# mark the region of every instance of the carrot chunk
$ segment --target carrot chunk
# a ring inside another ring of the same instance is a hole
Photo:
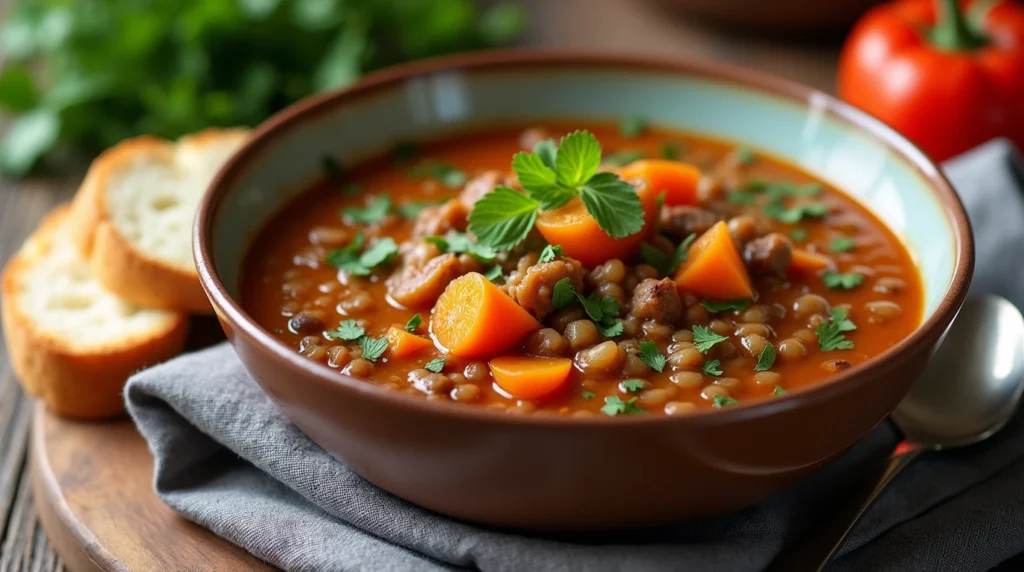
[[[388,347],[391,357],[398,358],[404,358],[414,355],[432,347],[432,343],[427,339],[423,337],[409,332],[403,329],[395,327],[391,327],[388,331]]]
[[[593,267],[613,258],[626,259],[636,252],[649,233],[657,213],[657,195],[650,190],[650,185],[640,185],[637,190],[645,216],[644,227],[636,234],[621,238],[614,238],[608,235],[588,212],[581,199],[576,198],[557,209],[539,212],[535,226],[548,243],[561,246],[565,255],[577,259],[586,267]]]
[[[661,159],[647,159],[633,162],[622,168],[621,175],[623,179],[628,180],[639,178],[646,180],[649,188],[657,195],[665,191],[665,205],[698,205],[697,190],[701,173],[695,166],[685,163]]]
[[[514,345],[528,333],[540,329],[540,325],[535,318],[480,273],[471,272],[450,282],[434,306],[430,320],[430,331],[439,347],[450,354],[466,357],[481,357],[498,354]]]
[[[813,253],[800,249],[793,249],[790,264],[787,270],[791,273],[800,274],[812,274],[826,269],[834,268],[834,264],[830,257],[817,253]]]
[[[680,266],[674,278],[680,289],[692,292],[708,298],[719,300],[729,300],[751,298],[753,291],[750,278],[725,222],[721,220],[695,241],[688,250],[688,259]]]
[[[506,356],[493,359],[488,364],[497,385],[511,396],[518,399],[535,399],[551,393],[560,388],[568,380],[573,362],[567,358],[556,358],[517,356]]]

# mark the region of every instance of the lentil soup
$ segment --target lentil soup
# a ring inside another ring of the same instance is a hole
[[[620,126],[597,124],[492,129],[444,140],[397,147],[395,153],[346,169],[326,157],[326,177],[273,219],[256,239],[244,263],[242,304],[258,323],[298,352],[333,369],[392,390],[519,414],[605,415],[678,414],[776,396],[814,384],[876,356],[911,333],[921,322],[923,295],[919,274],[904,246],[885,225],[854,200],[792,166],[727,143],[647,126],[641,118],[628,118]]]

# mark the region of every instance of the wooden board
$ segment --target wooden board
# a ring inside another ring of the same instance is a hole
[[[33,492],[40,520],[53,546],[71,572],[140,570],[225,570],[270,571],[274,568],[204,529],[182,518],[158,499],[152,488],[153,460],[144,440],[129,420],[104,423],[86,423],[64,420],[49,413],[38,404],[34,413],[30,448]]]

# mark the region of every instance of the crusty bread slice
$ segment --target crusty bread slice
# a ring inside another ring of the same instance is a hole
[[[0,315],[12,365],[29,393],[43,399],[52,411],[70,417],[96,419],[112,417],[123,412],[122,388],[127,378],[137,370],[173,357],[183,349],[187,328],[187,313],[138,308],[105,290],[90,274],[89,266],[72,244],[67,227],[69,208],[64,205],[53,210],[4,268],[0,280]]]
[[[176,143],[148,136],[129,139],[107,150],[94,161],[73,203],[69,225],[74,242],[89,261],[92,273],[107,289],[140,306],[209,313],[212,309],[200,285],[192,257],[192,225],[198,203],[215,173],[248,136],[244,129],[211,129],[179,139]]]

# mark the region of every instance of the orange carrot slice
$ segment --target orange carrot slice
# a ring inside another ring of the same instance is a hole
[[[572,200],[558,209],[539,212],[535,226],[548,243],[561,246],[565,255],[577,259],[586,267],[592,267],[614,258],[625,259],[637,251],[653,226],[657,208],[657,194],[652,192],[649,185],[641,185],[637,190],[645,216],[645,224],[639,233],[622,238],[612,238],[600,227],[595,219],[589,214],[581,200],[577,198]]]
[[[573,362],[567,358],[557,358],[518,356],[507,356],[493,359],[488,364],[497,385],[511,396],[518,399],[535,399],[550,394],[562,386],[568,380]]]
[[[812,274],[826,269],[834,268],[834,264],[830,257],[818,253],[814,253],[800,249],[793,249],[791,260],[788,271],[792,273],[802,274]]]
[[[432,347],[432,343],[427,339],[397,327],[391,327],[388,331],[388,338],[389,342],[388,347],[391,357],[398,358],[404,358],[414,355]]]
[[[692,292],[708,298],[719,300],[728,300],[752,298],[753,290],[749,276],[725,222],[721,220],[695,241],[688,251],[688,259],[680,266],[674,278],[680,289]]]
[[[636,160],[622,168],[621,173],[622,178],[628,180],[639,178],[647,181],[649,188],[653,190],[655,196],[665,191],[665,205],[698,205],[697,190],[701,174],[695,166],[685,163],[661,159]]]
[[[498,354],[514,345],[528,333],[540,329],[540,325],[535,318],[481,274],[473,272],[453,280],[440,296],[431,314],[430,331],[439,347],[450,354],[466,357],[480,357]]]

